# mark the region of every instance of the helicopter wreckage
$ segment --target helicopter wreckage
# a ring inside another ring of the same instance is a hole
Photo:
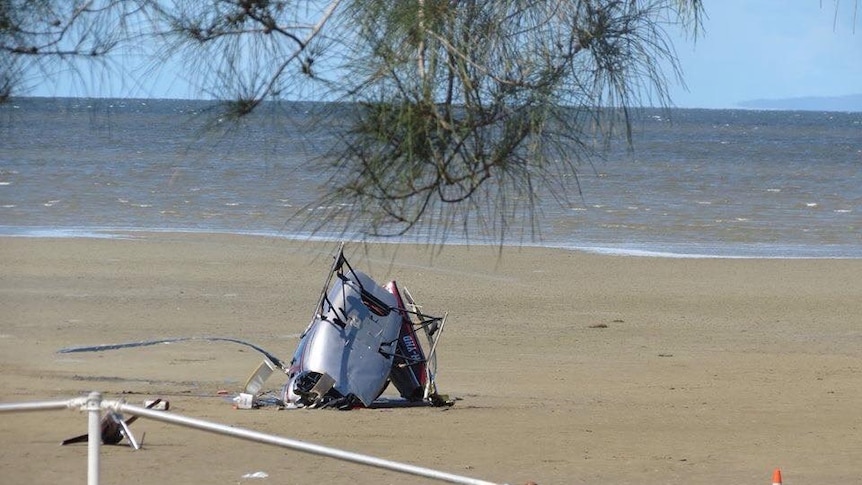
[[[425,402],[436,405],[445,404],[448,400],[437,393],[435,381],[436,365],[436,347],[446,318],[425,316],[406,289],[403,294],[394,280],[382,287],[367,275],[352,268],[346,259],[340,247],[321,294],[314,317],[300,338],[300,342],[286,371],[289,380],[282,390],[281,398],[286,404],[301,407],[331,407],[348,408],[358,404],[370,407],[391,381],[402,397],[409,402]],[[260,380],[255,372],[245,388],[253,391]],[[419,338],[417,329],[426,336],[427,353]]]
[[[345,410],[360,407],[387,406],[451,406],[454,401],[438,393],[436,385],[436,349],[446,322],[446,315],[439,317],[424,314],[407,289],[402,290],[394,280],[381,286],[366,274],[353,268],[345,257],[342,242],[328,272],[311,321],[302,334],[291,360],[287,362],[256,345],[233,338],[219,337],[186,337],[62,349],[59,353],[92,352],[195,340],[229,342],[248,346],[263,354],[265,358],[248,379],[242,392],[233,399],[237,408],[252,408],[269,401],[283,408],[333,408]],[[263,399],[262,390],[265,382],[277,368],[286,374],[287,380],[275,399]],[[380,397],[391,382],[401,398],[393,400]]]

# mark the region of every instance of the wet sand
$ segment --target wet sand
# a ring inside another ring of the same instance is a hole
[[[169,400],[172,412],[500,483],[579,484],[681,484],[770,483],[773,468],[781,468],[786,484],[855,483],[862,472],[862,260],[669,259],[593,255],[562,250],[507,248],[501,256],[491,247],[446,247],[439,254],[424,246],[348,246],[351,264],[382,282],[395,278],[431,313],[450,312],[439,350],[439,388],[458,401],[450,408],[319,410],[233,409],[230,400],[262,358],[248,348],[226,343],[189,342],[97,353],[57,354],[64,347],[194,336],[216,336],[246,339],[288,360],[312,314],[336,244],[292,242],[275,238],[190,234],[140,234],[132,240],[0,238],[0,403],[80,397],[93,389],[136,405],[158,396]],[[436,483],[427,480],[140,419],[131,428],[144,439],[144,449],[135,453],[127,446],[103,447],[102,483],[144,484],[329,483],[337,484]],[[59,446],[60,440],[86,431],[86,416],[77,410],[0,415],[2,483],[86,483],[86,445]],[[285,377],[274,373],[265,387],[279,389]],[[269,478],[242,478],[263,471]]]

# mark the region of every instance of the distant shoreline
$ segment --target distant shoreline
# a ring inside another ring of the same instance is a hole
[[[739,106],[744,109],[757,109],[791,111],[821,111],[854,112],[862,112],[862,94],[852,94],[854,95],[836,96],[813,96],[773,99],[757,99],[740,102]]]

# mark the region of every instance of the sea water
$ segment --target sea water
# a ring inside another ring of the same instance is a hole
[[[240,125],[224,122],[208,103],[199,101],[19,98],[0,106],[0,236],[119,237],[134,231],[187,231],[256,234],[296,238],[345,236],[307,231],[296,214],[313,210],[324,181],[318,166],[336,142],[336,130],[313,118],[316,104],[280,103],[265,106]],[[633,123],[633,148],[618,141],[591,163],[579,166],[577,181],[564,203],[540,193],[538,226],[530,238],[514,237],[507,244],[548,246],[609,253],[697,257],[862,258],[862,113],[781,111],[676,109],[641,111]],[[450,231],[448,243],[499,243],[474,231],[467,241]],[[397,241],[427,241],[420,234],[403,237]]]

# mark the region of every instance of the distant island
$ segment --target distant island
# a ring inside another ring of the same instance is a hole
[[[828,97],[814,97],[816,96],[776,99],[759,99],[740,102],[738,106],[742,108],[755,109],[782,110],[800,110],[823,111],[862,112],[862,94]]]

